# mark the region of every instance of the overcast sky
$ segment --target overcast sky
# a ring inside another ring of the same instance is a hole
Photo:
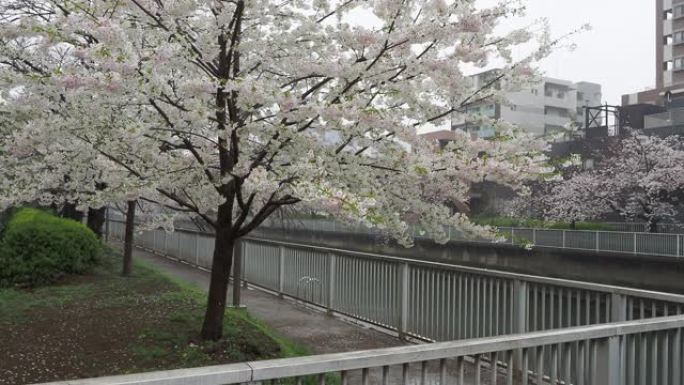
[[[577,47],[573,52],[563,51],[558,52],[541,64],[547,76],[561,78],[574,81],[589,81],[599,83],[603,86],[604,101],[614,104],[619,104],[621,95],[655,87],[655,0],[527,0],[528,8],[527,18],[532,20],[542,17],[548,18],[555,36],[566,33],[585,23],[591,24],[593,30],[574,37]]]

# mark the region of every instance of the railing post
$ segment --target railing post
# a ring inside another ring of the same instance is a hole
[[[682,236],[681,235],[677,235],[677,257],[680,257],[681,255],[681,240]]]
[[[633,254],[637,255],[637,234],[635,231],[633,234]]]
[[[682,328],[677,328],[674,334],[674,340],[675,342],[673,346],[673,363],[682,363],[682,344],[678,342],[682,340]],[[682,368],[678,366],[675,369],[672,378],[672,384],[680,384],[682,380]]]
[[[527,322],[528,306],[527,301],[528,283],[524,281],[516,279],[513,285],[514,301],[512,309],[513,313],[513,332],[514,334],[527,332]]]
[[[600,340],[596,343],[598,344],[596,362],[596,384],[615,385],[621,385],[621,349],[624,344],[621,344],[621,336],[614,336],[606,339]]]
[[[407,339],[408,331],[408,314],[409,292],[409,263],[402,263],[399,267],[399,289],[400,297],[398,313],[398,333],[400,339]]]
[[[280,245],[279,248],[279,270],[278,287],[278,291],[280,298],[284,297],[285,271],[285,250],[284,246]]]
[[[515,238],[514,240],[515,234],[515,228],[511,227],[511,244],[515,244]]]
[[[240,294],[241,289],[240,284],[240,274],[242,271],[242,248],[240,244],[240,240],[238,238],[233,246],[233,307],[240,307]]]
[[[156,229],[153,229],[148,231],[152,232],[152,245],[149,249],[154,253],[156,253]]]
[[[601,232],[597,231],[594,233],[596,234],[595,241],[595,249],[598,253],[600,250],[600,240],[599,242],[600,237],[600,233]]]
[[[328,253],[328,284],[327,306],[327,310],[328,314],[332,314],[334,307],[334,298],[335,294],[334,290],[335,286],[336,260],[336,255],[332,253]]]
[[[527,325],[528,305],[527,301],[528,287],[528,283],[524,281],[515,279],[513,283],[513,290],[512,319],[513,323],[512,328],[513,334],[521,334],[527,332]],[[523,355],[521,349],[518,349],[514,352],[516,367],[521,369],[523,362]]]
[[[566,248],[566,230],[562,230],[562,247],[563,249]]]
[[[246,276],[246,260],[244,254],[242,250],[243,243],[240,239],[238,245],[240,247],[241,265],[241,272],[242,284],[243,288],[248,288],[248,280]]]
[[[177,231],[174,232],[177,241],[176,244],[176,248],[177,254],[175,257],[179,260],[184,260],[181,250],[181,237],[180,235],[181,233]]]
[[[241,287],[240,280],[241,272],[243,271],[242,266],[242,249],[241,240],[237,239],[233,246],[233,257],[234,262],[233,271],[233,296],[232,307],[237,308],[241,307]]]
[[[621,322],[627,320],[627,299],[626,295],[613,293],[611,296],[611,317],[609,322]]]
[[[196,260],[195,264],[196,266],[200,266],[199,254],[200,254],[199,248],[200,238],[200,233],[195,231],[194,236],[195,242],[194,246],[195,260]]]
[[[536,247],[537,241],[536,243],[537,234],[537,230],[538,229],[534,228],[532,230],[533,239],[532,240],[533,245],[535,245]]]

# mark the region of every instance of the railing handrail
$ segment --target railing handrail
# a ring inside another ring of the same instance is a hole
[[[250,362],[186,369],[173,370],[48,383],[43,385],[184,385],[191,383],[200,383],[204,385],[217,385],[256,382],[284,378],[308,376],[324,373],[355,370],[476,355],[588,340],[603,339],[628,335],[684,328],[684,315],[599,325],[587,326],[486,338],[395,347],[380,349]]]
[[[586,233],[601,233],[620,234],[627,235],[625,234],[634,235],[634,234],[641,235],[645,235],[649,236],[653,235],[672,236],[679,236],[683,234],[675,233],[658,233],[625,231],[603,230],[593,230],[571,229],[558,229],[538,227],[521,227],[499,226],[491,226],[500,229],[509,229],[529,231],[552,231],[559,232]]]

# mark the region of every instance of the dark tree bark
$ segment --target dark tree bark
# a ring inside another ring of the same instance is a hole
[[[233,254],[234,236],[231,229],[232,202],[226,202],[219,207],[217,218],[217,225],[215,231],[215,247],[213,257],[209,292],[207,306],[201,332],[201,337],[206,340],[218,340],[222,337],[223,331],[223,324],[227,295],[230,274],[233,262]]]
[[[87,221],[87,225],[96,235],[100,239],[102,239],[103,233],[103,227],[105,220],[106,210],[106,206],[98,209],[89,208],[88,213]]]
[[[201,337],[205,340],[219,340],[223,333],[223,325],[229,277],[233,262],[233,246],[241,224],[239,220],[234,224],[233,219],[235,200],[239,198],[240,181],[233,180],[222,185],[219,189],[220,194],[225,198],[225,202],[219,205],[215,226],[215,246],[207,307],[201,333]],[[240,74],[240,54],[239,47],[241,39],[243,13],[245,4],[244,0],[240,0],[236,3],[236,9],[230,24],[231,33],[223,33],[218,36],[219,55],[217,65],[217,75],[222,80],[227,80]],[[227,130],[229,122],[238,124],[242,123],[237,101],[238,97],[237,91],[227,92],[222,84],[217,89],[215,104],[217,129],[220,133]],[[232,131],[229,140],[220,136],[218,140],[219,166],[221,178],[230,174],[238,160],[239,148],[237,131]]]
[[[229,282],[229,277],[233,262],[233,249],[234,241],[227,236],[218,235],[224,232],[218,232],[215,241],[215,247],[212,264],[211,277],[207,306],[201,333],[201,337],[206,340],[219,340],[223,334],[223,325]]]
[[[84,215],[84,213],[76,209],[76,203],[66,202],[63,206],[60,212],[60,216],[79,222],[82,222]]]
[[[576,221],[574,220],[573,219],[570,223],[570,229],[572,230],[576,230]]]
[[[135,201],[127,201],[127,210],[125,228],[124,249],[122,274],[125,276],[130,276],[132,272],[132,255],[134,239],[135,217],[136,206],[137,202]]]

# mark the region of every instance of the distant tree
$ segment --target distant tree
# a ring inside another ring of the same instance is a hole
[[[617,213],[628,219],[638,219],[646,222],[648,231],[656,232],[658,223],[675,215],[684,197],[684,142],[677,136],[662,138],[637,134],[633,134],[621,140],[611,151],[611,154],[594,169],[579,172],[567,180],[557,184],[550,189],[547,200],[548,206],[547,216],[554,219],[569,220],[577,220],[596,219],[608,213]]]

